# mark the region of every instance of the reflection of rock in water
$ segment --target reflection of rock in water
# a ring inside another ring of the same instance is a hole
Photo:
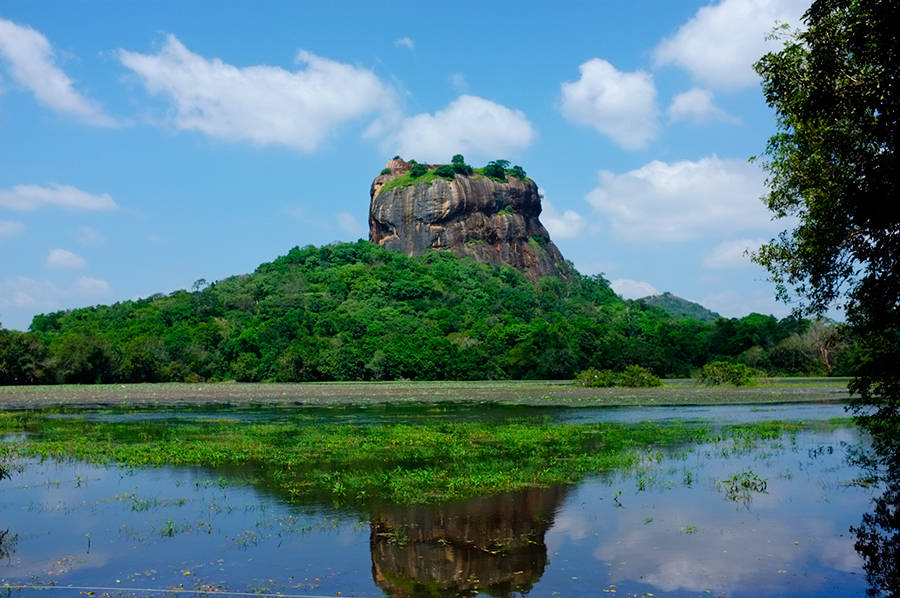
[[[470,594],[486,591],[493,595],[501,595],[516,591],[527,591],[542,575],[548,559],[544,539],[566,492],[561,489],[536,489],[444,505],[389,509],[372,518],[370,542],[375,583],[390,596],[432,596]]]

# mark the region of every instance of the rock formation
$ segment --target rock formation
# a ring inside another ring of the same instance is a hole
[[[388,161],[385,172],[373,181],[370,192],[371,199],[369,219],[371,241],[391,250],[414,256],[423,254],[429,249],[446,250],[458,256],[474,258],[477,262],[499,265],[506,264],[520,271],[533,281],[548,276],[567,278],[572,275],[572,270],[539,220],[541,203],[536,184],[530,179],[521,180],[512,176],[504,183],[478,174],[468,175],[456,174],[452,180],[439,177],[383,190],[388,183],[406,174],[413,165],[399,159]]]

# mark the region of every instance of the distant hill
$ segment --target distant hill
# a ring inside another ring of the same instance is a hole
[[[196,281],[193,292],[180,290],[136,300],[36,315],[28,332],[0,330],[0,384],[256,381],[303,382],[342,380],[447,380],[570,379],[587,368],[619,371],[638,364],[665,378],[686,377],[708,362],[748,360],[773,375],[793,375],[822,370],[802,337],[810,322],[756,314],[709,323],[667,314],[668,307],[679,306],[678,313],[712,320],[717,314],[668,293],[634,302],[621,299],[602,276],[583,276],[574,271],[568,279],[546,276],[535,283],[513,267],[483,264],[439,250],[412,258],[366,241],[294,249],[249,273],[213,282]],[[850,362],[837,356],[832,363]]]
[[[701,305],[676,296],[668,292],[663,293],[646,297],[639,299],[648,305],[658,307],[664,310],[670,315],[676,318],[691,318],[698,321],[706,323],[711,323],[721,317],[718,313],[709,310]]]

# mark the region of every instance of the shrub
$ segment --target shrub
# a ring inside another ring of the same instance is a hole
[[[505,173],[506,175],[514,177],[521,180],[525,180],[527,177],[526,173],[521,166],[516,165],[510,169],[506,170]]]
[[[385,168],[379,173],[382,175],[387,175],[392,173],[390,172],[392,172],[390,168]]]
[[[487,177],[501,181],[506,181],[506,169],[510,163],[504,159],[490,162],[482,169],[482,173]]]
[[[452,180],[456,174],[452,165],[441,165],[435,169],[434,173],[437,175],[449,180]]]
[[[413,165],[409,172],[409,176],[412,178],[417,178],[423,175],[427,172],[427,167],[424,165],[418,163]]]
[[[452,157],[451,163],[451,167],[455,173],[466,175],[473,175],[474,169],[470,165],[466,164],[463,155],[457,154]]]
[[[644,367],[636,365],[631,365],[626,367],[624,372],[620,378],[620,385],[624,387],[658,387],[663,385],[660,378]]]
[[[757,382],[756,378],[760,373],[744,364],[732,364],[721,361],[705,364],[698,374],[699,379],[703,384],[710,385],[724,385],[728,384],[736,386],[746,386],[753,385]]]
[[[574,386],[593,388],[609,388],[619,385],[620,374],[609,370],[598,370],[594,368],[590,368],[577,374],[573,383]]]

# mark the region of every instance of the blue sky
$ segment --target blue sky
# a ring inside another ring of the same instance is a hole
[[[772,220],[759,199],[765,192],[763,171],[747,159],[762,153],[775,124],[750,65],[778,43],[764,40],[778,22],[797,26],[808,2],[791,0],[506,2],[241,2],[41,2],[6,0],[0,6],[0,321],[5,328],[26,330],[35,314],[188,289],[199,279],[214,280],[248,272],[294,247],[366,238],[370,183],[392,156],[443,164],[459,152],[475,167],[500,158],[522,166],[545,194],[542,221],[565,256],[584,274],[603,273],[626,299],[666,290],[734,318],[756,311],[784,317],[790,308],[776,302],[765,272],[741,255],[793,223]]]

